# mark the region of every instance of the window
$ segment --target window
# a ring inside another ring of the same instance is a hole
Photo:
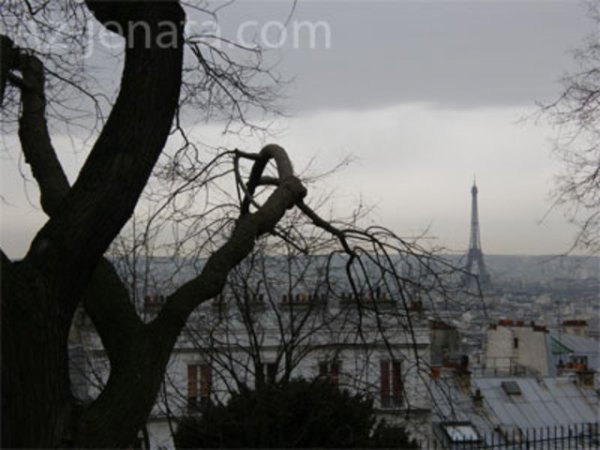
[[[188,409],[193,410],[201,410],[207,406],[210,400],[210,396],[212,389],[212,378],[211,367],[207,364],[197,364],[193,365],[188,365],[188,376],[187,397]]]
[[[318,366],[319,370],[319,379],[326,380],[335,385],[339,385],[339,381],[340,371],[341,365],[339,361],[321,361]]]
[[[519,347],[519,338],[515,337],[513,340],[513,347],[514,349],[518,349]]]
[[[268,362],[266,363],[261,363],[257,369],[260,375],[261,371],[262,372],[264,384],[275,384],[277,380],[276,381],[277,373],[277,364],[273,362]]]
[[[402,405],[403,395],[403,388],[401,368],[401,362],[397,360],[382,360],[380,364],[380,382],[381,406],[385,408],[395,407],[399,407]]]
[[[265,378],[268,384],[273,384],[276,382],[277,366],[275,363],[267,363],[265,367],[266,367],[266,369]]]

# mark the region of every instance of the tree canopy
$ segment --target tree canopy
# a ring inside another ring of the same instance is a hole
[[[189,416],[180,421],[174,437],[177,448],[418,448],[413,441],[409,440],[402,428],[392,427],[376,419],[372,400],[359,394],[351,394],[328,382],[317,380],[312,382],[300,379],[295,379],[288,382],[268,385],[256,390],[247,389],[233,394],[226,405],[209,405],[200,416]]]

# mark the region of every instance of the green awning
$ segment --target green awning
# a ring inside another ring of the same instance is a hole
[[[552,353],[553,355],[569,353],[573,353],[574,351],[570,348],[565,345],[557,339],[556,340],[553,336],[551,339],[551,343]]]

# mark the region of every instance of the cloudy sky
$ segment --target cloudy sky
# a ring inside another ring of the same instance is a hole
[[[388,225],[402,235],[413,235],[428,227],[438,243],[460,253],[468,244],[470,187],[475,175],[479,186],[481,231],[484,251],[491,253],[547,254],[566,251],[574,234],[559,211],[550,212],[549,192],[560,166],[551,158],[552,129],[529,118],[536,110],[536,103],[557,97],[560,77],[573,68],[571,52],[592,29],[583,4],[575,2],[417,1],[300,1],[288,27],[287,40],[292,41],[294,21],[326,22],[331,30],[330,48],[311,49],[300,39],[298,49],[291,44],[281,51],[282,67],[295,77],[287,107],[295,114],[279,139],[294,155],[315,156],[328,168],[344,155],[353,155],[354,163],[330,180],[330,186],[348,208],[358,199],[375,206],[374,221]],[[247,18],[255,8],[264,8],[262,23],[285,15],[286,9],[271,2],[253,3],[237,11]]]
[[[349,155],[354,162],[315,188],[332,193],[338,211],[346,211],[359,201],[374,206],[372,220],[409,237],[428,228],[436,243],[458,253],[467,249],[471,184],[476,176],[478,187],[483,252],[493,254],[554,254],[568,250],[574,231],[558,211],[549,211],[553,177],[561,167],[551,156],[552,128],[529,117],[537,111],[536,101],[548,101],[559,95],[559,78],[574,67],[571,53],[591,30],[584,5],[574,1],[363,1],[299,1],[292,12],[292,1],[241,1],[218,13],[224,32],[236,37],[261,42],[271,47],[269,57],[279,61],[278,71],[292,80],[283,103],[289,118],[277,120],[275,140],[288,149],[300,169],[315,159],[315,170],[327,170]],[[23,253],[33,230],[44,218],[31,204],[15,200],[3,209],[1,245],[12,257]],[[218,124],[207,124],[201,133],[203,139],[226,145],[258,146],[273,138],[223,138]],[[2,169],[4,192],[19,182],[10,179],[11,165],[4,162]],[[317,26],[314,41],[300,24],[309,22]]]

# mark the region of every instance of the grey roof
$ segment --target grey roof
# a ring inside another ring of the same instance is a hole
[[[599,422],[597,394],[591,389],[579,389],[571,378],[564,377],[560,378],[544,378],[539,380],[531,378],[482,378],[473,380],[473,387],[480,390],[491,421],[498,425],[518,427],[522,429]],[[504,381],[511,381],[517,383],[521,391],[521,395],[508,395],[502,387]]]
[[[446,377],[431,383],[430,387],[432,398],[433,413],[436,421],[467,421],[472,420],[473,413],[472,408],[473,403],[469,395],[466,394],[454,384],[454,380]]]
[[[593,389],[581,389],[568,377],[550,377],[542,378],[512,377],[472,378],[470,392],[463,391],[453,381],[451,376],[433,382],[430,386],[434,398],[433,407],[434,424],[447,421],[455,421],[471,423],[487,442],[501,442],[504,438],[503,433],[515,431],[528,432],[556,427],[554,433],[558,436],[569,433],[572,426],[600,422],[598,397]],[[501,385],[506,382],[516,383],[521,393],[509,395]],[[478,388],[483,398],[482,408],[475,408],[472,396]]]
[[[600,341],[591,338],[565,333],[559,333],[558,330],[552,330],[550,333],[553,339],[560,341],[562,345],[566,346],[575,352],[590,353],[600,353]]]

